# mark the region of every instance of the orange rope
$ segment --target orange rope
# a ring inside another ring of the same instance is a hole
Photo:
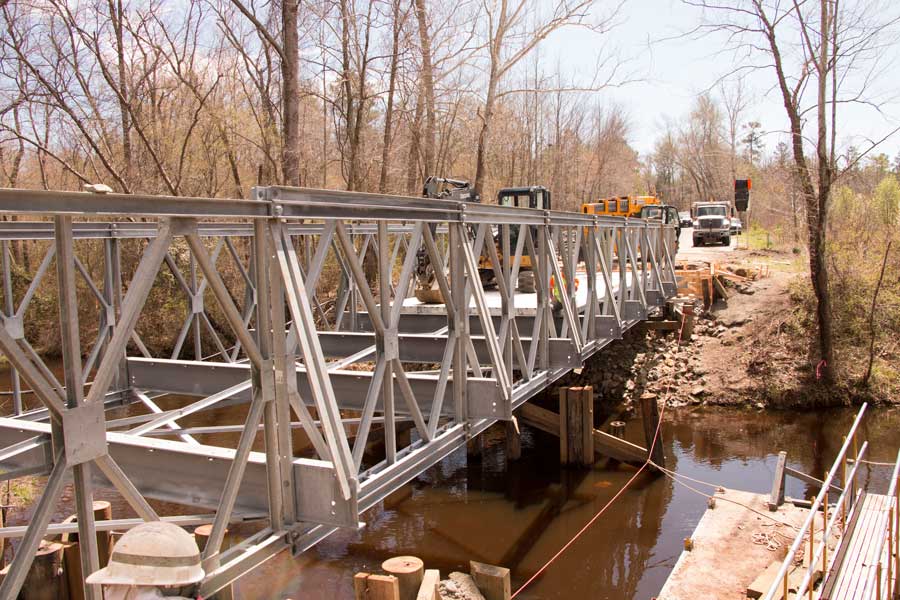
[[[666,407],[666,402],[664,401],[652,442],[647,452],[647,459],[635,473],[615,495],[556,553],[533,575],[526,581],[511,595],[511,599],[515,598],[534,581],[585,532],[626,490],[651,462],[652,453],[659,438],[662,422]],[[680,348],[686,316],[683,315],[678,335],[678,347]],[[665,396],[665,400],[668,400],[671,384],[671,379],[667,384]]]

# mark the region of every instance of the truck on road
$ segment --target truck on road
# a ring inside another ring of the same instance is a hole
[[[730,205],[726,202],[697,202],[692,205],[693,227],[692,236],[694,248],[710,242],[719,242],[726,246],[730,245],[731,233],[731,224],[728,214]]]

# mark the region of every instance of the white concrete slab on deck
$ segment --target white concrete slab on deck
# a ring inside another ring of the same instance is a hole
[[[413,296],[403,301],[402,314],[411,314],[446,315],[446,308],[444,304],[433,304],[423,303]],[[528,294],[517,292],[514,296],[515,316],[534,316],[537,311],[537,293]],[[580,270],[576,275],[577,284],[576,297],[576,306],[579,313],[586,307],[588,300],[587,274]],[[494,316],[502,316],[502,297],[498,289],[485,290],[485,297],[490,313]],[[602,298],[606,291],[602,275],[598,274],[596,278],[597,293]],[[618,292],[620,272],[616,271],[611,274],[611,279],[614,293]],[[626,274],[626,281],[629,286],[633,277],[630,269]],[[474,313],[476,305],[473,297],[470,301],[470,308]]]

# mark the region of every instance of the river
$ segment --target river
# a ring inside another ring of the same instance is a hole
[[[521,459],[505,468],[503,434],[490,429],[482,458],[467,463],[465,449],[455,452],[363,516],[364,529],[339,532],[298,558],[283,553],[237,583],[235,597],[249,600],[274,598],[343,600],[353,598],[352,577],[357,571],[378,571],[383,559],[409,553],[423,559],[427,568],[439,568],[444,577],[452,570],[468,571],[469,559],[510,567],[515,591],[607,504],[635,472],[630,466],[608,467],[602,462],[592,470],[559,467],[557,437],[523,426]],[[707,506],[704,495],[714,489],[702,483],[687,482],[693,490],[668,478],[643,472],[595,523],[518,596],[522,599],[649,599],[657,594],[681,552],[684,538],[690,535]],[[680,475],[716,485],[768,494],[779,450],[786,450],[789,466],[820,477],[831,464],[856,411],[845,409],[804,414],[712,408],[682,408],[665,413],[662,437],[669,467]],[[894,461],[900,440],[900,409],[875,409],[864,422],[860,438],[870,440],[870,460]],[[234,406],[190,417],[185,426],[240,422],[246,406]],[[864,466],[863,475],[880,492],[887,487],[888,469]],[[786,492],[791,497],[807,497],[816,491],[789,477]],[[112,501],[116,518],[130,514],[113,492],[97,489],[98,496]],[[626,438],[639,441],[643,433],[638,419],[628,422]],[[55,517],[61,518],[72,511],[70,493],[66,493]],[[200,441],[234,446],[237,434]],[[14,511],[10,524],[27,522],[29,511]],[[165,514],[185,513],[184,508],[154,503]],[[176,398],[161,402],[164,408],[174,408]]]
[[[301,557],[279,556],[236,586],[236,598],[353,599],[352,576],[357,571],[377,571],[384,558],[407,553],[423,558],[427,568],[440,568],[443,577],[451,570],[467,571],[469,559],[510,567],[514,591],[564,545],[609,501],[634,472],[631,468],[561,469],[558,464],[558,439],[527,427],[523,433],[522,458],[506,471],[502,436],[491,435],[482,459],[467,466],[465,452],[459,450],[364,516],[366,527],[359,531],[338,533]],[[706,497],[668,478],[642,474],[577,541],[517,598],[524,599],[648,599],[657,594],[681,552],[684,538],[690,535],[706,508]],[[830,466],[856,411],[832,410],[814,415],[725,409],[682,410],[669,412],[664,422],[663,437],[669,467],[691,478],[727,487],[763,493],[770,491],[778,450],[786,450],[790,467],[820,476]],[[870,413],[861,435],[871,443],[871,460],[894,461],[900,438],[900,410],[882,409]],[[885,490],[889,469],[865,466],[864,475],[877,490]],[[816,491],[789,477],[786,492],[791,497],[808,497]],[[640,439],[639,420],[628,426],[628,439]],[[710,493],[712,488],[687,481],[700,492]]]

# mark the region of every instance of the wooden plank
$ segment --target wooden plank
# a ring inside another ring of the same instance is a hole
[[[722,298],[727,300],[730,296],[727,290],[717,276],[713,276],[711,279],[715,290]]]
[[[399,582],[396,577],[388,575],[370,575],[367,580],[368,589],[366,599],[369,600],[400,600]]]
[[[640,446],[595,429],[592,433],[595,453],[613,458],[621,462],[634,463],[643,463],[647,457],[647,450]],[[559,436],[559,415],[530,403],[525,403],[520,409],[520,419],[524,423],[548,433]]]
[[[396,577],[388,575],[375,575],[367,573],[357,573],[354,577],[354,600],[400,600],[399,591],[399,583]]]
[[[497,566],[485,564],[480,562],[470,561],[470,573],[477,587],[486,600],[510,600],[511,596],[511,590],[510,573],[509,569]]]
[[[365,572],[355,573],[353,584],[354,582],[354,600],[366,600],[366,594],[368,586],[367,584],[367,580],[370,574]]]
[[[557,422],[556,420],[559,440],[559,450],[560,464],[564,465],[569,464],[568,427],[568,388],[560,388],[559,393],[559,412]]]
[[[441,600],[439,591],[440,573],[438,569],[426,569],[424,575],[423,579],[417,594],[416,600]]]
[[[587,386],[582,389],[581,401],[582,405],[581,412],[583,421],[581,430],[582,436],[582,444],[583,452],[581,460],[582,464],[586,466],[594,465],[595,457],[595,451],[593,437],[594,412],[593,393],[593,386]]]
[[[652,320],[650,321],[646,321],[642,324],[645,330],[664,331],[677,331],[680,327],[680,322],[672,320]]]
[[[766,594],[774,582],[780,569],[782,561],[773,560],[754,580],[746,589],[746,597],[753,599],[757,599]]]
[[[779,454],[776,466],[772,489],[770,495],[768,506],[769,511],[775,512],[780,505],[784,503],[785,495],[784,485],[785,481],[786,452],[782,450]]]

